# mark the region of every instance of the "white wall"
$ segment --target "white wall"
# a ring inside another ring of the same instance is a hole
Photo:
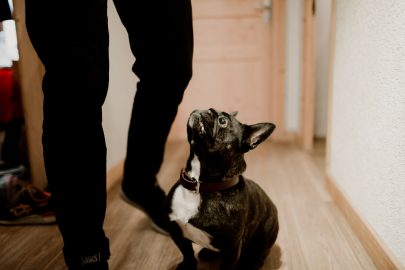
[[[302,43],[302,24],[303,0],[287,0],[286,3],[286,45],[285,52],[286,66],[285,96],[286,100],[285,109],[285,125],[287,131],[298,133],[300,126],[300,117],[301,95],[301,77]]]
[[[132,107],[133,100],[136,89],[137,78],[132,71],[132,66],[134,62],[134,58],[130,50],[127,33],[120,20],[113,4],[112,0],[108,0],[108,6],[109,31],[110,35],[110,78],[109,89],[106,101],[103,107],[103,124],[105,133],[107,148],[107,167],[108,169],[115,165],[125,157],[127,141],[127,134]]]
[[[328,173],[347,197],[351,204],[368,223],[398,260],[405,266],[405,30],[405,1],[355,0],[338,0],[337,7],[336,44],[333,76],[332,109],[330,141],[330,167]]]

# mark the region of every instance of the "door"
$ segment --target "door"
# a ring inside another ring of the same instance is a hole
[[[195,44],[193,66],[193,77],[186,91],[176,119],[173,125],[169,139],[186,139],[186,125],[189,114],[195,109],[204,109],[213,108],[227,112],[238,111],[238,120],[250,124],[267,121],[275,123],[278,127],[274,136],[281,138],[284,132],[284,82],[284,42],[284,0],[193,0],[194,34]]]

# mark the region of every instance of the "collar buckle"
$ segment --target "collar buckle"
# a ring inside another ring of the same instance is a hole
[[[194,178],[192,179],[196,181],[196,187],[194,192],[197,194],[199,193],[201,182],[197,179]]]
[[[185,188],[197,194],[201,192],[215,192],[225,190],[233,187],[239,183],[239,180],[240,176],[238,175],[232,178],[228,179],[224,181],[213,183],[201,181],[200,180],[193,177],[190,177],[183,167],[181,171],[180,178],[180,184]]]

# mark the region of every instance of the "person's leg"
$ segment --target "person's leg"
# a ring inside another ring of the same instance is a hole
[[[127,153],[125,162],[122,188],[125,195],[145,209],[147,213],[157,225],[162,226],[157,215],[165,196],[164,192],[157,186],[156,175],[159,170],[163,159],[165,143],[185,90],[192,76],[193,34],[191,0],[178,0],[168,1],[164,0],[150,1],[113,0],[122,21],[128,32],[131,48],[136,60],[133,69],[139,80],[135,97],[128,135]]]
[[[32,43],[45,68],[45,74],[43,80],[44,105],[43,134],[43,146],[46,172],[55,210],[58,226],[64,240],[64,256],[69,269],[108,269],[107,261],[110,255],[108,241],[103,229],[106,206],[106,149],[102,125],[102,106],[107,93],[109,76],[108,47],[107,0],[72,1],[34,0],[26,0],[26,25]]]

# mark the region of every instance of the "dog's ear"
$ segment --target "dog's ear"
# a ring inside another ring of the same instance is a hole
[[[270,123],[257,123],[259,124],[249,125],[244,125],[244,129],[242,141],[242,152],[246,152],[253,149],[267,138],[270,136],[270,135],[274,130],[276,126],[274,124]]]
[[[238,111],[234,111],[230,113],[231,116],[236,117],[238,113]]]

